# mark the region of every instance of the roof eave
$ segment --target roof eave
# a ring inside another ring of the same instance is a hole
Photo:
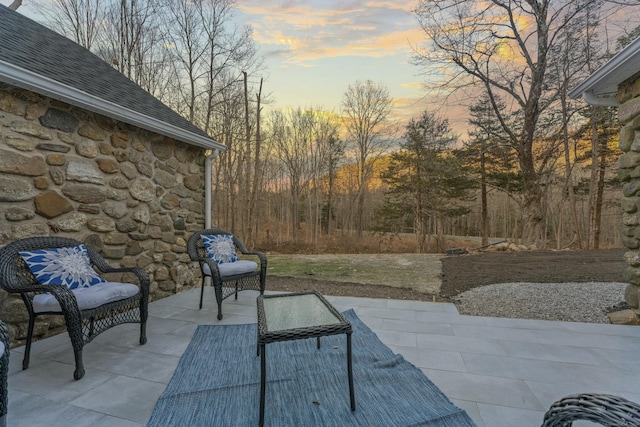
[[[175,139],[204,149],[217,150],[225,150],[226,147],[210,138],[190,132],[149,116],[140,113],[79,90],[75,88],[32,72],[4,61],[0,60],[0,76],[9,84],[36,92],[50,97],[106,116],[163,135],[168,136]]]
[[[571,99],[577,99],[583,96],[587,92],[593,96],[603,98],[609,97],[617,95],[614,93],[603,93],[593,89],[598,85],[607,85],[613,83],[618,84],[630,77],[635,73],[621,76],[616,74],[616,71],[631,61],[638,61],[640,64],[640,37],[633,41],[592,74],[568,94]],[[615,81],[610,81],[612,79]]]

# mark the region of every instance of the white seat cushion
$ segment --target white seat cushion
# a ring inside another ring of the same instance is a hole
[[[222,277],[226,277],[241,274],[252,272],[258,268],[258,264],[256,262],[247,260],[238,260],[238,261],[219,264],[218,265],[219,270]],[[207,276],[211,276],[211,271],[209,265],[205,263],[202,267],[203,274]]]
[[[133,284],[116,282],[104,282],[88,287],[77,288],[72,290],[76,298],[80,310],[95,308],[104,304],[128,298],[136,295],[139,291],[139,287]],[[59,303],[52,294],[48,293],[36,295],[33,300],[33,305],[35,313],[48,312],[60,312],[61,310]]]

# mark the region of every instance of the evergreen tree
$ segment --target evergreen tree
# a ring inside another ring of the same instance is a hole
[[[460,162],[452,155],[451,148],[458,138],[452,134],[447,120],[440,119],[426,110],[419,119],[412,119],[407,126],[403,141],[400,145],[400,150],[392,154],[390,163],[386,171],[382,173],[381,178],[388,187],[384,205],[376,212],[379,225],[388,226],[393,222],[398,226],[403,226],[410,220],[417,238],[417,251],[422,252],[429,249],[427,237],[434,233],[443,234],[442,221],[445,216],[455,216],[467,213],[469,209],[461,203],[467,199],[469,190],[473,183],[464,173]]]

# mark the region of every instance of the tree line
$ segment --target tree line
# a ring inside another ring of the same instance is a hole
[[[318,245],[323,235],[342,234],[358,239],[365,233],[414,233],[418,252],[441,250],[444,236],[451,234],[480,236],[485,245],[490,237],[508,238],[540,248],[545,246],[594,248],[615,243],[620,221],[615,165],[618,122],[612,108],[592,107],[568,99],[568,91],[639,34],[637,28],[618,37],[616,44],[600,33],[604,23],[632,5],[600,0],[540,0],[510,1],[420,0],[412,12],[424,34],[424,43],[414,46],[413,62],[428,78],[427,89],[432,96],[463,93],[469,117],[466,135],[454,135],[446,118],[433,106],[406,124],[393,121],[393,102],[385,85],[357,79],[344,91],[340,111],[325,111],[321,106],[262,111],[271,101],[262,78],[264,67],[250,28],[234,24],[235,0],[55,0],[38,5],[44,23],[86,47],[226,146],[213,165],[214,223],[241,235],[248,244],[294,244]]]

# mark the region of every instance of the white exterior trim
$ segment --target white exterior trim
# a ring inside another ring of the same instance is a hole
[[[610,97],[616,95],[618,85],[640,71],[640,36],[619,52],[595,72],[575,88],[569,92],[569,97],[573,99],[577,99],[587,93],[587,97],[595,96],[603,100],[603,96]]]
[[[227,148],[210,138],[187,131],[152,117],[137,112],[64,84],[19,67],[0,59],[0,74],[7,83],[39,93],[58,100],[96,112],[123,122],[128,123],[159,134],[168,136],[180,141],[206,149],[217,150],[223,150]]]

